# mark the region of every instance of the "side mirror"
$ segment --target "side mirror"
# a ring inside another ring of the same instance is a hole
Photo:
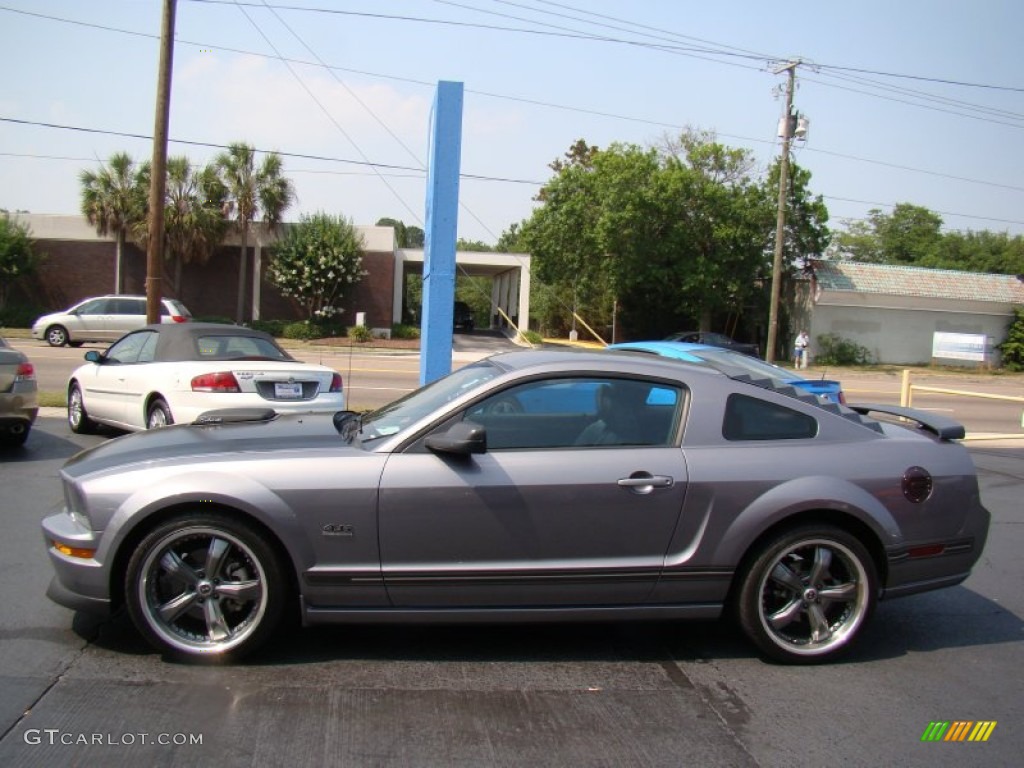
[[[447,453],[466,456],[485,453],[487,449],[486,429],[481,425],[471,421],[462,421],[453,425],[446,433],[428,436],[424,444],[430,450],[437,453]]]
[[[103,357],[101,353],[95,350],[91,350],[85,353],[84,358],[86,361],[98,364],[102,362]]]

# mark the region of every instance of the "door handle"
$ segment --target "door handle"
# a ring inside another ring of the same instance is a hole
[[[652,475],[646,472],[635,472],[630,477],[619,479],[616,483],[621,487],[628,488],[633,492],[639,494],[647,494],[652,492],[656,488],[671,488],[674,484],[674,480],[671,476],[657,475]]]

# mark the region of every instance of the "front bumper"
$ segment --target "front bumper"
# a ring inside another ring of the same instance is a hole
[[[98,544],[96,534],[77,523],[65,511],[44,518],[42,523],[43,535],[55,574],[47,590],[47,596],[56,603],[72,609],[102,614],[109,614],[111,606],[108,572],[103,563],[94,558],[72,556],[61,552],[54,546],[55,542],[77,550],[95,550]]]

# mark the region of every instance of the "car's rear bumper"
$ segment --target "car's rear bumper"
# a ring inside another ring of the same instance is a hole
[[[913,594],[956,585],[967,579],[982,553],[987,539],[990,521],[990,513],[979,505],[970,512],[967,523],[958,536],[944,540],[925,542],[890,549],[887,553],[888,575],[883,592],[883,597],[894,597]]]

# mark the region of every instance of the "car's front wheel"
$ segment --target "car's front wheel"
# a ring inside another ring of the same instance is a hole
[[[67,416],[70,429],[77,434],[92,434],[95,430],[96,424],[88,415],[84,403],[83,393],[79,385],[76,383],[71,386],[68,395]]]
[[[148,429],[153,429],[170,425],[174,423],[170,409],[167,403],[161,398],[156,398],[150,405],[147,411],[146,425]]]
[[[195,661],[232,661],[250,652],[264,642],[281,621],[287,596],[287,582],[281,561],[271,546],[248,524],[221,514],[190,513],[169,519],[146,536],[133,553],[126,572],[125,592],[128,609],[134,624],[153,646],[172,657]]]
[[[739,621],[746,634],[767,657],[791,663],[812,663],[830,660],[849,646],[870,616],[876,602],[877,578],[874,561],[862,543],[844,530],[830,526],[807,526],[788,531],[767,542],[757,553],[743,575],[737,603]]]
[[[46,334],[46,339],[49,345],[56,347],[61,347],[68,343],[69,339],[68,333],[66,329],[58,324],[47,329]]]

